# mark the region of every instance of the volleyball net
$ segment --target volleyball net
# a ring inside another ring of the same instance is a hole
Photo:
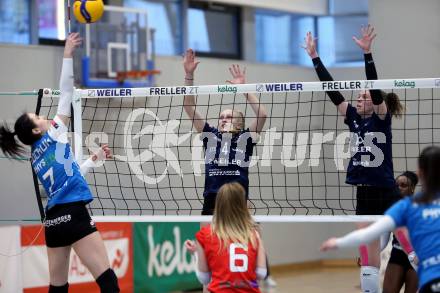
[[[356,203],[355,187],[345,183],[347,166],[351,155],[349,130],[342,117],[326,95],[325,90],[340,90],[348,102],[355,104],[360,91],[366,89],[380,89],[397,94],[405,107],[405,112],[401,119],[392,118],[394,175],[407,170],[415,170],[419,153],[426,146],[440,143],[440,78],[357,81],[266,83],[257,84],[98,89],[75,90],[73,106],[74,111],[75,153],[78,158],[84,159],[101,144],[108,143],[114,154],[114,159],[92,170],[86,177],[95,199],[89,206],[92,216],[129,216],[133,219],[155,219],[138,216],[165,216],[174,221],[187,221],[193,216],[199,216],[202,209],[205,174],[205,156],[200,134],[194,128],[183,107],[184,95],[196,95],[196,108],[210,125],[217,126],[219,115],[224,109],[240,110],[245,115],[245,124],[249,126],[255,115],[244,94],[254,93],[268,112],[266,123],[260,135],[249,166],[249,200],[251,212],[262,221],[281,220],[310,220],[315,216],[324,216],[328,220],[347,217],[354,219]],[[39,99],[38,113],[52,118],[55,114],[59,92],[45,89]]]

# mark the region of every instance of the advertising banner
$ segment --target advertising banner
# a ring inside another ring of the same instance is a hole
[[[195,234],[199,229],[199,223],[134,223],[134,270],[135,292],[139,293],[154,292],[165,292],[185,290],[201,288],[200,284],[197,280],[194,271],[194,261],[190,254],[185,247],[183,242],[187,239],[195,239]]]
[[[11,226],[7,227],[0,227],[0,292],[22,292],[22,275],[21,258],[20,231],[20,226]]]
[[[122,292],[133,292],[132,236],[131,223],[96,223],[97,227],[103,239],[109,257],[110,265],[115,272],[118,278],[120,287]],[[22,249],[26,249],[23,255],[23,282],[24,292],[31,293],[48,291],[49,279],[47,253],[44,236],[44,230],[39,233],[41,226],[28,226],[22,228]],[[81,261],[77,254],[72,250],[70,257],[69,272],[69,292],[94,292],[99,293],[100,291],[93,277]]]

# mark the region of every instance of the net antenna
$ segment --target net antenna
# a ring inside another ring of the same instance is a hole
[[[124,79],[123,82],[118,81],[118,72],[132,72],[155,71],[155,44],[154,29],[149,28],[148,23],[148,10],[106,5],[105,4],[103,17],[98,22],[91,24],[87,24],[81,27],[85,36],[85,48],[80,65],[82,74],[81,79],[82,86],[88,88],[114,88],[147,87],[155,85],[154,75],[142,76],[146,78]]]
[[[68,26],[68,30],[67,35],[70,35],[71,31],[71,5],[70,0],[67,0],[67,10],[66,15],[67,13]]]

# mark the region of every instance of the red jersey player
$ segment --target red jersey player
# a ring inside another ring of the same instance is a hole
[[[217,194],[212,224],[201,228],[196,234],[196,242],[186,240],[186,246],[189,251],[195,253],[197,260],[196,275],[201,283],[208,286],[209,292],[260,292],[257,279],[264,279],[267,273],[265,253],[263,243],[256,229],[256,225],[247,208],[245,191],[239,183],[227,183],[220,188]]]

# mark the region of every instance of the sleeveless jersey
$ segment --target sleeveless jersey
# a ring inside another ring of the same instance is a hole
[[[257,280],[256,273],[258,247],[254,247],[250,244],[245,246],[239,243],[228,243],[226,250],[215,234],[211,234],[211,226],[209,225],[202,228],[196,234],[196,238],[198,242],[203,248],[212,277],[208,287],[209,292],[238,292],[242,293],[247,292],[260,292]]]
[[[392,157],[392,145],[391,116],[388,111],[384,120],[380,119],[376,113],[373,113],[371,117],[363,118],[358,114],[356,108],[349,104],[347,109],[345,122],[348,126],[352,135],[350,143],[350,149],[352,156],[347,169],[346,183],[353,185],[365,184],[373,186],[386,187],[393,187],[395,184]]]
[[[255,144],[251,136],[249,129],[243,130],[238,133],[222,133],[216,128],[212,127],[206,122],[203,131],[203,143],[205,151],[205,183],[204,196],[217,193],[221,186],[227,183],[236,182],[240,183],[244,187],[246,194],[248,198],[249,184],[249,166]]]

